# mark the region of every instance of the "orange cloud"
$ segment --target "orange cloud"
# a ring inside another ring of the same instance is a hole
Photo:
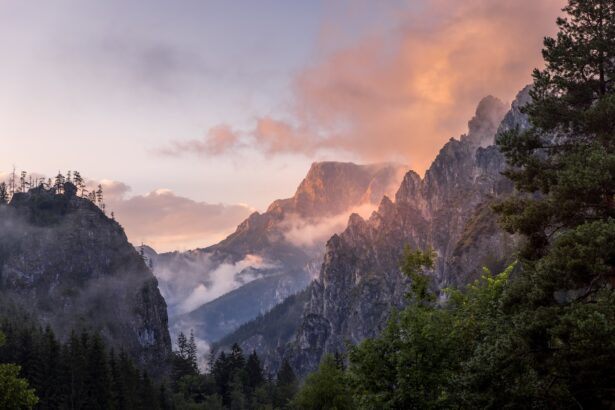
[[[404,15],[397,15],[374,28],[371,32],[352,44],[340,48],[330,47],[338,40],[328,24],[324,25],[322,37],[323,49],[332,50],[319,57],[314,65],[304,70],[295,80],[291,111],[282,115],[292,118],[292,124],[275,118],[267,117],[258,119],[254,130],[245,134],[246,143],[268,154],[283,153],[299,153],[312,156],[320,150],[336,150],[367,161],[394,160],[410,164],[418,172],[424,171],[445,141],[466,131],[468,122],[481,98],[491,94],[510,101],[522,87],[531,81],[531,70],[542,65],[541,54],[542,39],[555,31],[555,21],[565,0],[433,0],[418,8],[408,8]]]
[[[130,189],[127,185],[116,181],[104,180],[100,182],[103,186],[108,212],[114,212],[116,220],[122,224],[129,239],[135,245],[144,242],[159,251],[184,250],[207,246],[216,243],[234,231],[237,225],[255,210],[243,205],[210,204],[175,195],[172,191],[163,189],[157,190],[144,195],[139,195],[127,198],[126,194]]]

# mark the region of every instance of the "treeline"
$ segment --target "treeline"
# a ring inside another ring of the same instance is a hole
[[[53,178],[48,178],[30,175],[25,171],[17,172],[13,167],[13,171],[9,174],[8,181],[4,181],[0,182],[0,205],[8,203],[16,193],[25,193],[30,189],[39,187],[53,192],[59,195],[65,193],[67,183],[74,187],[75,194],[90,201],[95,204],[104,212],[106,212],[106,205],[104,201],[104,196],[103,189],[101,184],[88,189],[88,185],[79,171],[67,171],[66,176],[59,171],[57,175]]]
[[[288,409],[298,389],[298,381],[290,365],[285,361],[274,378],[265,372],[256,352],[246,356],[236,344],[230,351],[210,356],[207,372],[200,372],[197,362],[199,356],[193,334],[188,339],[181,333],[177,341],[177,348],[168,360],[169,373],[155,380],[136,366],[127,353],[110,350],[99,335],[87,332],[73,333],[66,343],[60,343],[49,327],[42,328],[34,324],[28,316],[19,314],[0,320],[0,409],[63,409],[140,410],[227,409]]]
[[[49,327],[43,329],[34,325],[27,325],[6,319],[0,323],[0,328],[4,336],[4,345],[0,347],[0,363],[10,363],[19,366],[16,376],[26,380],[36,399],[36,409],[123,409],[164,410],[173,408],[169,391],[165,385],[153,382],[147,373],[138,369],[128,355],[124,352],[116,352],[107,348],[100,336],[84,332],[79,334],[73,333],[67,343],[60,343]],[[0,407],[4,409],[24,409],[32,407],[26,405],[18,406],[14,405],[15,397],[7,397],[7,387],[0,376]]]
[[[230,351],[211,355],[208,364],[208,371],[202,374],[198,371],[196,350],[193,334],[188,339],[181,333],[178,339],[178,350],[175,354],[173,361],[172,384],[174,393],[173,400],[177,409],[227,409],[248,410],[285,409],[289,408],[299,386],[296,376],[288,362],[284,361],[275,378],[265,372],[258,356],[254,351],[246,356],[237,344],[233,345]]]

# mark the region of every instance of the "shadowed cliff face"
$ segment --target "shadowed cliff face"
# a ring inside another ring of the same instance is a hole
[[[358,165],[351,163],[323,162],[313,164],[292,198],[274,201],[264,213],[256,212],[239,225],[235,232],[219,243],[208,248],[188,252],[153,255],[154,269],[170,307],[171,331],[194,329],[197,337],[209,341],[217,340],[258,315],[267,311],[288,296],[305,288],[318,275],[326,241],[332,234],[343,230],[351,213],[356,211],[368,216],[384,195],[394,193],[407,170],[402,166],[385,164],[377,165]]]
[[[248,350],[255,348],[264,356],[269,367],[275,370],[283,356],[288,357],[296,370],[303,375],[315,369],[324,353],[345,350],[345,342],[356,343],[366,338],[377,336],[385,325],[391,308],[404,306],[408,282],[398,269],[404,245],[420,248],[432,247],[439,255],[432,274],[434,288],[464,285],[478,276],[483,266],[498,270],[508,262],[516,239],[499,230],[490,205],[496,198],[512,193],[512,185],[500,174],[506,162],[493,143],[499,127],[527,126],[527,120],[518,109],[527,98],[527,90],[523,90],[507,114],[501,101],[490,96],[479,104],[475,117],[469,122],[469,132],[458,140],[452,139],[442,148],[423,179],[411,171],[407,173],[395,195],[394,202],[385,196],[377,210],[367,220],[358,215],[351,216],[346,230],[328,240],[319,278],[310,285],[302,316],[295,319],[301,323],[292,337],[263,345],[259,328],[252,329],[252,334],[241,333],[224,338],[222,345],[238,341]]]
[[[57,195],[42,188],[36,188],[27,193],[16,193],[10,204],[0,206],[0,292],[3,306],[14,304],[30,313],[44,324],[49,324],[60,339],[66,340],[71,331],[87,330],[97,332],[114,348],[126,350],[141,365],[156,375],[164,370],[164,363],[171,350],[165,301],[160,294],[155,278],[140,256],[128,242],[121,226],[107,217],[90,201],[67,194]]]

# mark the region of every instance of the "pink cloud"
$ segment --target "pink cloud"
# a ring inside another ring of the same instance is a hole
[[[173,141],[169,147],[162,148],[156,151],[161,155],[176,156],[185,153],[212,155],[220,155],[238,146],[240,141],[240,134],[229,126],[225,124],[221,124],[211,128],[203,138],[184,141]]]
[[[102,180],[103,187],[108,213],[113,212],[117,221],[123,226],[130,241],[135,245],[144,242],[159,251],[184,250],[207,246],[217,242],[233,232],[238,224],[244,220],[254,210],[244,205],[212,204],[196,201],[176,195],[171,190],[161,189],[142,195],[138,195],[131,197],[126,197],[129,187],[123,183],[115,181]]]
[[[325,21],[321,38],[325,52],[295,78],[290,111],[279,116],[292,119],[292,123],[273,117],[257,118],[254,130],[245,134],[246,144],[267,154],[294,153],[312,156],[320,150],[336,150],[367,161],[397,160],[408,163],[419,172],[424,171],[444,142],[465,132],[478,102],[487,94],[510,100],[525,85],[530,82],[532,68],[542,66],[541,51],[543,36],[554,34],[554,22],[565,0],[470,0],[461,2],[456,0],[432,0],[419,9],[408,8],[404,14],[394,13],[352,44],[345,36],[342,47],[331,46],[339,41],[337,32]],[[214,150],[202,150],[211,155]]]

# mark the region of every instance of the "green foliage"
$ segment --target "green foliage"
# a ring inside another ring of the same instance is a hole
[[[186,376],[193,376],[198,374],[197,350],[193,332],[191,331],[189,340],[182,331],[180,333],[177,340],[178,350],[173,352],[173,355],[171,360],[172,364],[172,379],[177,382]]]
[[[210,356],[209,372],[183,375],[173,373],[180,377],[171,381],[174,387],[173,402],[176,409],[256,409],[260,410],[287,409],[290,402],[296,393],[298,382],[293,371],[288,362],[284,363],[279,372],[275,384],[265,372],[258,356],[254,350],[246,359],[241,348],[236,343],[229,351],[224,351]]]
[[[500,313],[499,304],[513,265],[504,272],[494,277],[488,272],[479,280],[468,286],[464,292],[448,290],[450,296],[449,303],[442,307],[413,304],[401,312],[393,314],[387,327],[379,338],[368,340],[350,350],[349,376],[357,408],[372,409],[402,408],[407,409],[434,409],[459,407],[460,387],[459,379],[464,372],[464,362],[470,359],[474,350],[485,335],[497,332],[495,324]]]
[[[570,0],[565,10],[569,17],[558,19],[560,31],[556,39],[546,38],[544,52],[547,67],[534,73],[533,101],[525,109],[534,127],[526,131],[514,130],[498,136],[497,143],[511,165],[506,174],[514,183],[519,193],[495,206],[504,228],[525,238],[519,269],[512,266],[494,278],[487,272],[481,279],[462,290],[448,290],[448,301],[440,306],[424,302],[433,301],[427,277],[421,274],[421,268],[429,266],[430,258],[419,251],[405,250],[401,268],[412,280],[412,303],[399,314],[394,314],[382,335],[351,349],[348,375],[358,409],[420,409],[615,408],[615,377],[612,367],[615,357],[615,187],[615,70],[615,2],[603,0]]]
[[[0,364],[0,408],[8,410],[21,410],[32,409],[38,402],[34,389],[30,388],[27,380],[19,377],[20,367],[13,364]]]
[[[480,398],[476,391],[464,397],[494,407],[512,404],[539,407],[615,408],[615,382],[609,362],[614,361],[615,325],[613,286],[615,282],[615,90],[615,2],[603,0],[570,0],[564,10],[568,16],[558,19],[559,32],[556,38],[545,38],[543,53],[547,67],[534,73],[533,101],[525,108],[533,127],[523,132],[517,130],[498,136],[497,143],[511,165],[506,174],[514,183],[520,194],[499,204],[495,209],[501,216],[503,228],[527,238],[521,253],[523,268],[501,300],[502,317],[506,319],[499,335],[491,334],[467,366],[474,376],[465,379],[469,392],[480,387],[491,395]]]
[[[299,384],[295,374],[287,359],[284,359],[280,368],[277,374],[275,387],[274,398],[273,402],[276,408],[284,409],[289,407],[292,400],[295,396],[299,388]]]
[[[5,182],[0,182],[0,205],[4,205],[8,203],[9,199],[9,192],[7,186]]]
[[[168,409],[169,405],[162,405],[158,387],[152,382],[147,374],[140,371],[124,351],[117,357],[113,351],[108,352],[104,343],[98,335],[80,334],[73,333],[67,343],[59,344],[50,328],[42,329],[27,321],[12,317],[0,320],[0,328],[6,335],[6,343],[0,347],[0,362],[14,362],[21,368],[20,386],[31,386],[39,400],[36,408],[45,409]],[[12,408],[1,405],[0,408]],[[14,373],[14,367],[9,371]]]
[[[547,67],[534,71],[534,85],[531,94],[533,100],[525,109],[534,127],[522,132],[514,130],[497,137],[497,144],[512,166],[506,172],[520,192],[541,194],[513,198],[495,207],[503,217],[504,227],[511,232],[517,232],[526,236],[527,243],[522,256],[530,260],[538,260],[546,254],[553,238],[560,232],[594,220],[615,217],[615,89],[612,82],[615,75],[615,3],[604,0],[570,0],[565,10],[569,15],[556,21],[560,30],[556,38],[545,38],[543,53]]]
[[[0,408],[8,410],[24,410],[31,409],[38,403],[38,398],[35,393],[34,389],[31,389],[26,379],[20,378],[20,372],[21,368],[17,365],[13,364],[0,364]],[[0,347],[4,345],[6,340],[4,334],[0,331]]]
[[[435,295],[429,289],[430,277],[423,273],[423,269],[433,269],[436,256],[435,252],[430,249],[426,251],[415,250],[405,245],[400,269],[405,275],[410,278],[412,282],[410,298],[420,302],[429,302],[435,300]]]
[[[323,359],[317,371],[309,375],[307,379],[295,398],[292,403],[292,407],[303,410],[349,410],[354,409],[353,401],[350,389],[347,383],[343,368],[341,368],[336,358],[332,355],[326,355]]]
[[[609,363],[615,358],[613,288],[615,282],[615,120],[615,2],[603,0],[570,0],[564,10],[569,15],[558,20],[559,32],[556,38],[546,38],[543,53],[546,69],[534,71],[533,101],[526,108],[533,127],[524,132],[513,131],[498,137],[497,142],[512,167],[507,172],[520,194],[496,206],[504,227],[525,237],[527,242],[522,252],[522,271],[502,300],[502,306],[508,325],[500,336],[494,336],[490,347],[485,346],[470,364],[477,377],[466,380],[475,386],[487,386],[495,397],[507,393],[500,403],[533,403],[537,406],[554,407],[562,403],[572,403],[581,408],[612,408],[615,404],[614,381]]]

